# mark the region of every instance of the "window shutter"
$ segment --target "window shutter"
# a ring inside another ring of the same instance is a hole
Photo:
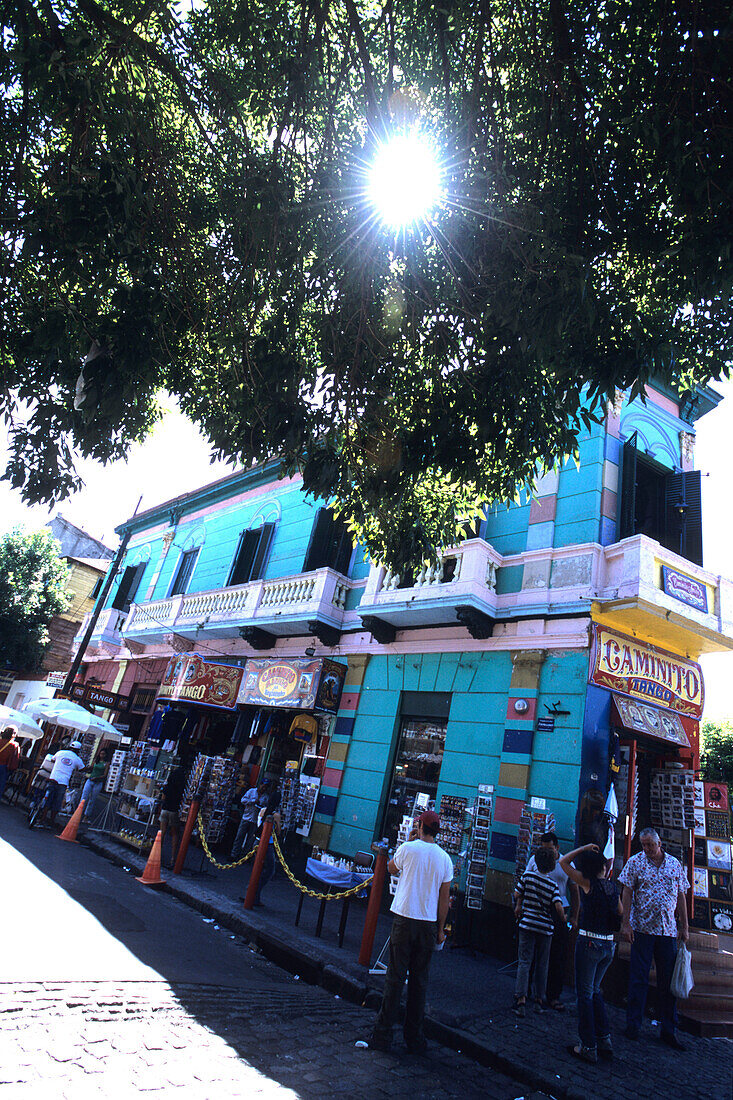
[[[241,532],[238,546],[228,583],[229,586],[239,585],[247,582],[250,578],[252,564],[259,540],[260,531],[250,529]]]
[[[636,533],[636,508],[637,446],[637,434],[635,431],[630,438],[623,445],[621,495],[618,525],[618,537],[619,541]]]
[[[347,576],[353,550],[353,544],[351,535],[345,523],[338,518],[334,524],[337,534],[333,559],[333,568],[338,572]]]
[[[275,524],[271,523],[264,523],[258,533],[259,537],[250,575],[249,580],[257,580],[261,578],[267,562],[275,528]]]
[[[130,605],[129,593],[137,570],[137,566],[127,566],[122,576],[121,580],[114,599],[111,605],[113,609],[121,611],[127,610]]]
[[[180,563],[172,586],[170,592],[171,596],[184,593],[186,592],[193,570],[199,549],[197,548],[185,552]]]
[[[130,584],[127,597],[127,606],[124,610],[128,610],[131,604],[135,601],[146,567],[147,563],[141,562],[135,567],[135,571]]]
[[[685,473],[668,474],[665,480],[666,529],[665,545],[675,553],[702,567],[703,559],[701,498],[701,471],[690,471]]]
[[[329,508],[323,507],[318,510],[312,529],[310,541],[303,565],[303,572],[309,572],[322,567],[327,563],[328,546],[332,536],[333,516]]]

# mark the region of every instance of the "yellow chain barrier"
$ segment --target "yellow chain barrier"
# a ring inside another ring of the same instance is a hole
[[[334,893],[326,893],[315,891],[298,881],[286,863],[284,858],[276,835],[273,830],[272,836],[276,853],[286,875],[292,883],[299,891],[308,896],[320,900],[340,900],[354,896],[363,891],[371,882],[374,876],[372,875],[359,884],[347,890]]]
[[[249,860],[255,855],[257,848],[256,844],[253,849],[240,859],[234,862],[228,863],[220,863],[212,854],[207,843],[201,811],[199,810],[197,821],[199,836],[204,851],[207,857],[214,866],[221,870],[235,868],[242,865]]]

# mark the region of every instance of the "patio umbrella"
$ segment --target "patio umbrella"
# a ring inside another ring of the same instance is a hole
[[[102,734],[119,739],[121,735],[109,722],[90,712],[73,701],[61,699],[43,699],[31,701],[23,706],[22,710],[37,720],[50,722],[83,733],[92,732]]]
[[[0,724],[11,725],[15,727],[19,736],[26,739],[37,740],[43,736],[43,731],[36,721],[27,714],[10,707],[0,704]]]

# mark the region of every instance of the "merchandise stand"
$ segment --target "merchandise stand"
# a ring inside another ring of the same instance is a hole
[[[386,973],[388,968],[387,957],[390,941],[390,937],[388,937],[379,953],[379,954],[373,965],[368,972],[371,975],[382,975]]]
[[[94,823],[89,826],[87,832],[97,832],[108,835],[111,835],[119,801],[119,797],[112,793],[108,798],[102,810],[95,819]]]

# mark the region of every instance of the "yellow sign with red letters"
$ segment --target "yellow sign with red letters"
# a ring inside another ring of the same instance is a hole
[[[704,703],[704,682],[700,664],[610,630],[594,622],[589,682],[696,718],[701,717]]]

